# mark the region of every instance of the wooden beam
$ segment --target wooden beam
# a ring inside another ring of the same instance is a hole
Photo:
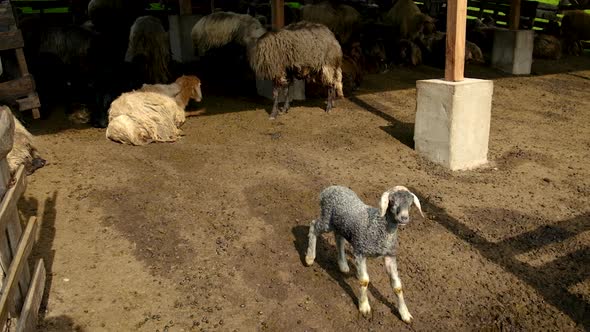
[[[35,85],[31,75],[27,75],[20,78],[10,81],[0,83],[0,99],[14,99],[27,96],[31,93],[35,91]]]
[[[450,81],[460,81],[464,79],[465,48],[466,32],[467,0],[449,0],[447,3],[447,27],[446,52],[445,75],[445,80]]]
[[[45,287],[46,272],[43,259],[39,259],[36,265],[35,272],[24,304],[19,317],[16,328],[16,332],[31,332],[36,331],[38,314]]]
[[[17,102],[19,106],[19,110],[22,111],[39,108],[41,105],[37,94],[35,93],[34,93],[25,98],[15,100]]]
[[[0,322],[4,322],[6,321],[10,305],[18,284],[18,280],[23,269],[28,261],[28,257],[32,249],[34,243],[37,226],[37,222],[36,217],[30,217],[27,227],[21,238],[15,255],[10,267],[1,291],[0,300]]]
[[[12,217],[11,212],[12,210],[16,210],[16,206],[17,202],[20,198],[24,192],[26,188],[26,177],[24,173],[24,165],[21,165],[16,172],[13,179],[16,179],[16,183],[11,187],[7,190],[4,196],[0,202],[0,230],[4,231],[9,222],[11,217]]]
[[[275,29],[281,29],[284,25],[285,24],[284,17],[284,0],[272,0],[271,6],[272,26]]]
[[[0,51],[4,50],[15,49],[24,47],[24,43],[21,31],[19,30],[12,30],[14,31],[0,32]]]
[[[179,0],[179,9],[180,15],[192,15],[192,1],[190,0]]]
[[[518,30],[519,28],[520,19],[521,5],[521,0],[511,0],[511,6],[508,24],[508,28],[511,30]]]

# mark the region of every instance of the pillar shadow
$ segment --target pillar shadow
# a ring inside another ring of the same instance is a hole
[[[382,118],[390,123],[390,126],[379,127],[384,131],[403,144],[414,150],[414,142],[413,138],[414,130],[414,124],[401,121],[382,111],[380,109],[387,108],[383,105],[379,105],[379,108],[371,105],[355,96],[350,96],[348,99],[355,104],[373,114]],[[375,100],[374,103],[378,103]]]
[[[560,242],[586,231],[590,230],[590,212],[583,213],[573,218],[555,223],[548,223],[536,229],[495,243],[488,241],[478,233],[448,214],[440,207],[423,198],[422,206],[425,211],[436,216],[436,221],[456,236],[469,244],[483,255],[487,259],[501,267],[535,289],[546,301],[567,315],[586,330],[590,330],[590,303],[578,294],[571,293],[567,288],[590,277],[590,246],[580,249],[540,266],[532,266],[515,258],[518,254],[554,243]],[[474,211],[474,215],[485,215],[489,211]],[[412,191],[420,197],[426,197],[418,191]]]

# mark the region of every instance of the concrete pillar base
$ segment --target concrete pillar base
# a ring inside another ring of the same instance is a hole
[[[487,160],[493,88],[493,82],[489,80],[468,79],[458,82],[451,82],[438,79],[417,81],[417,108],[414,137],[416,151],[422,156],[451,170],[468,170],[486,164]]]
[[[172,55],[173,60],[182,63],[195,61],[198,59],[196,55],[191,36],[191,32],[193,27],[202,16],[202,15],[172,15],[168,16],[169,22],[169,36]]]
[[[295,80],[289,90],[289,100],[305,100],[305,81],[301,80]],[[273,98],[272,93],[273,89],[273,85],[271,81],[267,80],[261,80],[257,79],[256,82],[257,91],[259,95],[267,98],[272,100]],[[279,102],[284,102],[285,100],[284,96],[280,96]]]
[[[494,39],[492,55],[492,66],[497,68],[505,72],[517,75],[527,75],[531,73],[531,68],[533,60],[533,56],[534,34],[533,30],[519,30],[497,29],[494,33]]]

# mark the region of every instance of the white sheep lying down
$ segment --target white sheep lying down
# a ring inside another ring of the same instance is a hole
[[[144,145],[154,142],[175,142],[181,134],[180,126],[185,122],[185,108],[191,98],[200,103],[202,97],[200,80],[195,76],[182,76],[173,83],[166,85],[162,84],[144,85],[141,89],[123,94],[112,102],[109,112],[109,123],[106,133],[107,138],[117,142],[133,145]]]
[[[12,117],[14,124],[14,128],[9,129],[13,132],[8,135],[13,136],[13,140],[11,148],[6,156],[9,171],[11,175],[14,175],[20,166],[23,165],[27,176],[34,173],[38,169],[46,165],[46,160],[41,157],[34,143],[34,139],[32,135],[12,113],[12,111],[6,106],[0,105],[0,112],[7,116]],[[0,150],[7,146],[0,143]],[[8,138],[2,137],[3,140]],[[1,155],[0,153],[0,159],[2,159]]]

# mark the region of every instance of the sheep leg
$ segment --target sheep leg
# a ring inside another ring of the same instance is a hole
[[[366,257],[359,255],[355,255],[355,260],[357,271],[357,277],[359,281],[360,287],[360,291],[358,303],[359,311],[364,317],[368,316],[371,312],[371,308],[369,304],[368,297],[367,292],[368,294],[369,276],[367,270],[366,261]]]
[[[278,105],[279,100],[279,96],[280,86],[276,85],[274,85],[273,88],[273,98],[274,100],[272,109],[270,117],[271,120],[275,119],[279,112]]]
[[[327,100],[326,113],[329,113],[333,107],[333,102],[335,94],[335,89],[334,87],[330,87],[328,90],[328,96]]]
[[[316,247],[317,237],[324,233],[328,232],[332,230],[329,223],[329,219],[324,219],[322,218],[317,220],[313,220],[310,225],[308,236],[308,248],[306,254],[305,261],[308,267],[313,264],[316,257]]]
[[[410,323],[413,318],[409,312],[406,305],[403,295],[402,285],[398,274],[396,258],[391,256],[386,256],[384,259],[385,263],[385,267],[388,274],[390,278],[391,285],[397,297],[398,301],[398,309],[402,320],[406,323]]]
[[[285,94],[284,92],[285,100],[282,110],[281,108],[281,112],[285,113],[288,112],[290,106],[289,93],[290,84],[289,84],[284,88]]]
[[[335,235],[338,252],[338,262],[339,268],[342,273],[347,273],[351,270],[350,269],[347,262],[345,251],[345,239],[340,235],[337,234]]]

